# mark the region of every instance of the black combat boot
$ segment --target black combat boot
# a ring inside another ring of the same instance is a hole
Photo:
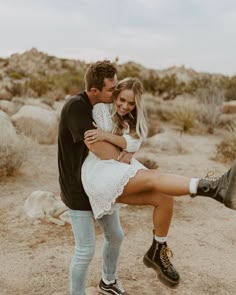
[[[201,178],[199,181],[196,195],[192,195],[190,196],[194,197],[197,195],[202,196],[207,196],[216,200],[222,203],[227,207],[236,210],[236,160],[235,160],[232,165],[231,167],[226,173],[219,177],[210,179],[208,178]]]
[[[144,256],[143,261],[146,266],[150,268],[152,268],[157,272],[158,276],[162,282],[171,286],[177,285],[179,283],[180,277],[178,273],[174,267],[171,263],[169,259],[169,256],[173,256],[172,252],[168,247],[166,241],[165,243],[161,243],[157,242],[153,237],[153,242],[151,246],[147,252]]]

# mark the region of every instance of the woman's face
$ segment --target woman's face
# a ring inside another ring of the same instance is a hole
[[[136,107],[135,98],[134,94],[132,90],[124,90],[122,91],[121,91],[117,98],[116,102],[115,102],[117,107],[117,111],[118,115],[123,116],[124,116],[131,112]]]

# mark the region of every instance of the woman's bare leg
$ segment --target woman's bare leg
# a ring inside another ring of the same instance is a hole
[[[189,185],[191,178],[186,177],[178,175],[172,174],[159,173],[157,170],[152,169],[148,170],[142,169],[137,172],[135,176],[131,178],[125,187],[122,196],[125,196],[142,192],[148,192],[153,191],[173,196],[180,196],[189,194]],[[152,203],[148,205],[153,205]]]
[[[117,203],[123,203],[131,205],[151,205],[154,207],[153,216],[154,233],[155,235],[153,238],[152,244],[144,256],[143,261],[146,266],[154,269],[162,281],[171,285],[175,285],[179,283],[180,277],[178,273],[170,261],[168,255],[168,248],[166,242],[160,242],[155,239],[162,237],[167,237],[168,232],[171,222],[173,211],[173,197],[153,190],[151,191],[146,191],[132,194],[128,195],[123,194],[117,198]]]
[[[171,223],[173,212],[173,197],[165,194],[160,193],[156,193],[154,190],[150,192],[143,192],[131,195],[125,196],[123,195],[117,198],[117,203],[122,203],[132,205],[150,205],[154,206],[153,217],[153,223],[155,235],[162,237],[167,236],[169,228]]]

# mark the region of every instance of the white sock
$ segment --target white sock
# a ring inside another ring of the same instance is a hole
[[[115,280],[109,281],[103,278],[102,277],[103,282],[107,285],[109,285],[115,282]]]
[[[189,185],[189,190],[190,194],[195,194],[197,193],[197,189],[199,181],[199,179],[197,178],[191,178]]]
[[[167,237],[160,237],[156,235],[155,234],[154,238],[157,242],[161,243],[165,243],[167,241]]]

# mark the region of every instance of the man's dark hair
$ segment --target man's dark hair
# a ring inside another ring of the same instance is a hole
[[[84,79],[85,83],[85,88],[88,92],[92,87],[96,88],[101,91],[103,87],[104,85],[105,87],[104,80],[106,78],[114,78],[115,74],[117,73],[117,69],[115,67],[110,61],[106,60],[102,61],[98,61],[95,63],[91,64],[88,68],[85,73]]]

